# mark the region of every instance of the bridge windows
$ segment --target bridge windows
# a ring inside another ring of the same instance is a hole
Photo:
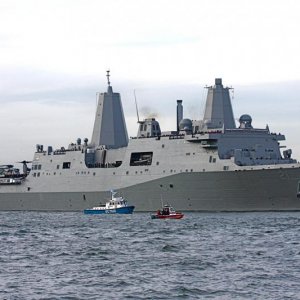
[[[212,156],[210,156],[209,159],[209,163],[216,163],[216,158],[215,158]]]
[[[70,169],[71,163],[72,162],[63,162],[63,169]]]
[[[41,170],[42,165],[40,164],[34,164],[36,165],[32,165],[32,170]]]

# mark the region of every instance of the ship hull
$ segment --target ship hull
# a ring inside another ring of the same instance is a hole
[[[269,169],[234,171],[181,173],[118,189],[119,193],[125,197],[135,207],[135,211],[156,211],[162,201],[171,205],[182,211],[269,211],[300,210],[300,200],[297,196],[300,179],[300,168],[285,168],[283,169]],[[100,200],[108,197],[108,191],[93,191],[71,192],[44,192],[32,193],[20,192],[0,193],[0,210],[61,211],[82,211],[87,208],[99,205]]]
[[[134,210],[134,206],[125,206],[127,207],[122,207],[114,209],[85,209],[84,212],[86,214],[132,214]]]

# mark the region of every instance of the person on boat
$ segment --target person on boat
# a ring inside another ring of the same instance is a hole
[[[167,207],[163,209],[163,215],[169,215],[169,209]]]

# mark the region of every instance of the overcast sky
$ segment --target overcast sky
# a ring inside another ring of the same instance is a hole
[[[215,77],[222,77],[224,85],[235,87],[232,101],[235,117],[248,112],[252,117],[254,127],[265,127],[267,123],[272,131],[283,132],[288,140],[283,144],[293,149],[294,157],[300,160],[299,118],[300,106],[300,1],[234,0],[175,0],[171,1],[159,0],[129,0],[123,1],[63,0],[0,0],[0,111],[1,127],[0,164],[13,163],[19,160],[32,159],[36,143],[57,147],[66,146],[78,138],[91,137],[95,111],[95,94],[106,90],[106,70],[111,69],[111,80],[114,91],[121,93],[129,135],[134,136],[137,130],[133,92],[135,88],[142,117],[155,113],[163,130],[175,130],[176,99],[183,99],[184,116],[194,119],[201,119],[205,98],[204,85],[213,85]]]

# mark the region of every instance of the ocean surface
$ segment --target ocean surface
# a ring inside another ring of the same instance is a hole
[[[186,213],[182,220],[151,220],[148,213],[135,213],[131,215],[85,215],[79,212],[58,213],[34,212],[0,212],[0,299],[300,299],[300,212],[234,213]]]

